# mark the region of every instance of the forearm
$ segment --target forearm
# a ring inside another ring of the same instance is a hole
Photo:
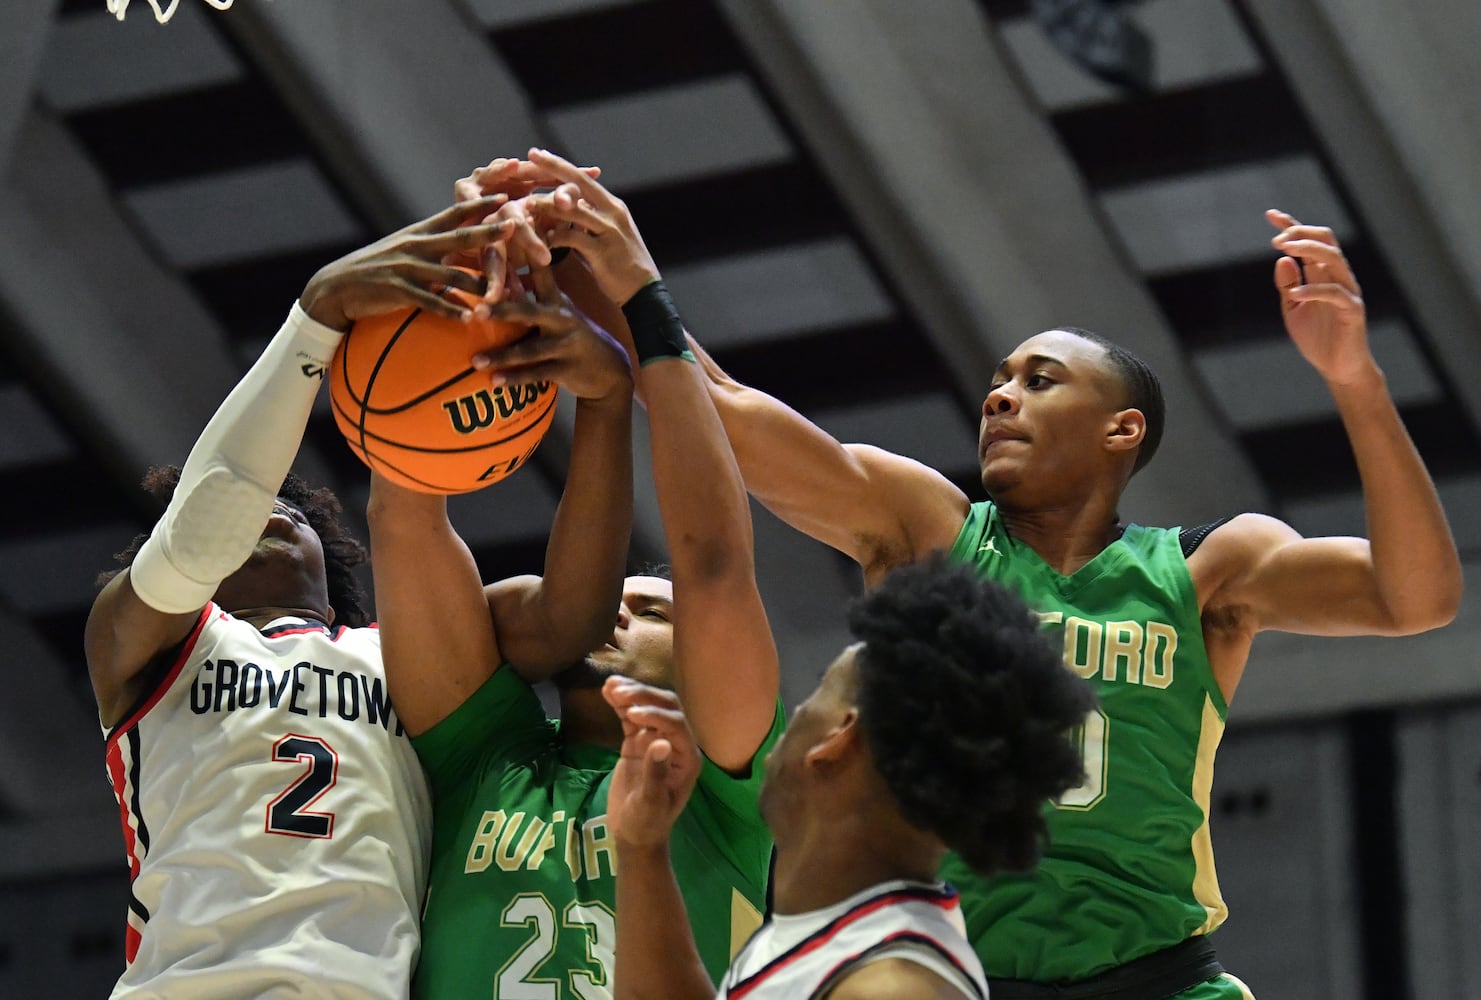
[[[716,992],[699,956],[683,900],[669,858],[667,846],[655,849],[626,848],[618,843],[618,875],[616,888],[617,936],[614,996],[619,1000],[709,1000]]]
[[[750,584],[754,577],[752,526],[745,485],[718,416],[694,363],[666,358],[641,367],[638,380],[647,398],[653,471],[675,581],[703,586],[721,577]]]
[[[672,568],[674,592],[674,684],[699,744],[715,763],[729,771],[745,771],[773,721],[779,678],[775,646],[756,583],[749,500],[731,449],[698,366],[683,353],[684,335],[670,304],[655,287],[646,299],[625,305],[640,353],[647,356],[637,376],[648,403],[653,473]]]
[[[131,568],[131,583],[141,599],[161,612],[182,613],[202,606],[223,579],[236,570],[250,553],[267,520],[279,488],[296,455],[316,394],[343,334],[312,321],[296,302],[288,319],[261,356],[215,412],[188,457],[169,506]]]
[[[1402,422],[1377,365],[1349,385],[1330,385],[1353,450],[1362,483],[1374,574],[1381,601],[1400,630],[1417,631],[1448,623],[1458,608],[1462,587],[1462,574],[1457,550],[1432,480]]]
[[[631,394],[625,392],[599,400],[577,400],[568,476],[547,543],[542,581],[529,623],[538,624],[538,636],[519,624],[519,646],[505,642],[505,654],[529,680],[573,664],[609,636],[621,595],[633,516],[632,479]]]
[[[414,736],[433,726],[463,702],[499,666],[500,654],[478,568],[469,549],[448,522],[445,497],[412,492],[373,475],[368,507],[373,575],[383,655],[390,695],[402,722]]]
[[[782,401],[731,378],[692,337],[688,341],[704,375],[704,381],[723,426],[748,492],[784,523],[866,566],[873,557],[870,540],[888,541],[891,550],[908,551],[910,542],[906,535],[914,519],[893,508],[894,496],[889,483],[875,482],[857,454]],[[911,504],[935,491],[921,492],[913,483],[906,498]]]

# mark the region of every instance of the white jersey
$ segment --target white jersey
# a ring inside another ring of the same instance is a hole
[[[405,1000],[419,947],[419,918],[429,866],[431,809],[427,782],[412,747],[390,707],[376,628],[328,628],[304,618],[280,618],[259,629],[209,603],[162,682],[115,729],[105,730],[107,769],[119,804],[132,886],[126,941],[127,966],[112,997],[232,997],[283,996]]]
[[[799,1000],[824,996],[849,973],[868,963],[885,959],[903,959],[925,966],[969,997],[986,1000],[988,989],[982,967],[967,938],[956,891],[945,884],[898,880],[878,884],[833,906],[799,915],[775,915],[757,931],[737,955],[722,982],[716,1000]]]

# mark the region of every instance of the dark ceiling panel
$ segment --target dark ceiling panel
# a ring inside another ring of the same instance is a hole
[[[1327,419],[1252,431],[1240,435],[1244,446],[1263,477],[1279,486],[1275,492],[1282,500],[1356,491],[1361,486],[1348,440],[1339,418],[1333,416]],[[1474,472],[1481,449],[1481,441],[1453,400],[1401,409],[1401,415],[1433,478]]]
[[[645,243],[659,261],[690,261],[838,235],[846,216],[832,189],[810,165],[795,161],[682,181],[650,189],[623,193],[623,198],[640,224]]]
[[[250,78],[229,83],[67,114],[68,126],[109,178],[115,189],[126,189],[286,159],[306,152],[310,148],[296,122],[274,93],[259,80]]]
[[[1103,188],[1142,180],[1149,176],[1184,173],[1290,154],[1311,145],[1310,130],[1291,101],[1284,83],[1271,75],[1212,82],[1201,86],[1068,110],[1052,115],[1051,122],[1091,188]]]
[[[726,24],[709,3],[692,0],[651,0],[645,2],[605,7],[493,31],[489,38],[526,90],[535,106],[541,109],[613,97],[620,94],[671,86],[744,69],[744,54]]]
[[[1148,278],[1148,286],[1180,338],[1192,350],[1245,341],[1284,336],[1273,279],[1274,255]],[[1371,319],[1402,314],[1403,304],[1389,272],[1368,242],[1357,240],[1344,244],[1344,252],[1362,283],[1363,296]]]

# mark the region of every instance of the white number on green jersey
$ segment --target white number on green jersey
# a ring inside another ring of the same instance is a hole
[[[494,1000],[561,1000],[567,996],[583,1000],[611,1000],[611,969],[615,963],[615,916],[604,903],[574,901],[566,906],[558,925],[556,909],[543,894],[527,893],[518,896],[503,910],[500,922],[503,927],[525,926],[531,930],[531,936],[500,970],[494,988]],[[557,934],[583,936],[587,967],[564,970],[567,992],[562,990],[560,970],[552,970],[555,975],[541,975],[542,966],[556,953]]]
[[[1098,707],[1087,715],[1084,722],[1075,729],[1074,738],[1079,746],[1086,778],[1082,784],[1066,792],[1054,803],[1057,808],[1081,811],[1090,810],[1105,797],[1108,753],[1109,719]]]

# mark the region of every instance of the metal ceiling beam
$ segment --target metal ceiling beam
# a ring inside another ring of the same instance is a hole
[[[1476,71],[1475,46],[1481,35],[1481,8],[1469,0],[1444,0],[1418,5],[1391,0],[1242,0],[1315,125],[1334,168],[1360,206],[1378,244],[1473,424],[1481,423],[1481,321],[1481,192],[1476,187],[1474,166],[1481,158],[1481,78]]]
[[[61,0],[39,0],[39,2],[15,3],[0,6],[0,164],[8,161],[12,153],[16,136],[22,122],[31,105],[36,77],[49,35],[49,27]]]
[[[1025,337],[1060,324],[1081,325],[1104,332],[1140,354],[1161,376],[1171,418],[1158,458],[1131,483],[1124,509],[1142,523],[1182,523],[1264,505],[1265,495],[1242,451],[1191,380],[1181,350],[1151,296],[1102,225],[1097,207],[1046,121],[1005,62],[980,5],[969,0],[907,5],[878,0],[834,5],[795,0],[722,0],[722,7],[748,45],[903,295],[927,324],[927,333],[958,374],[956,393],[971,405],[980,401],[1000,359]],[[1217,476],[1188,476],[1189,468],[1218,469]]]

